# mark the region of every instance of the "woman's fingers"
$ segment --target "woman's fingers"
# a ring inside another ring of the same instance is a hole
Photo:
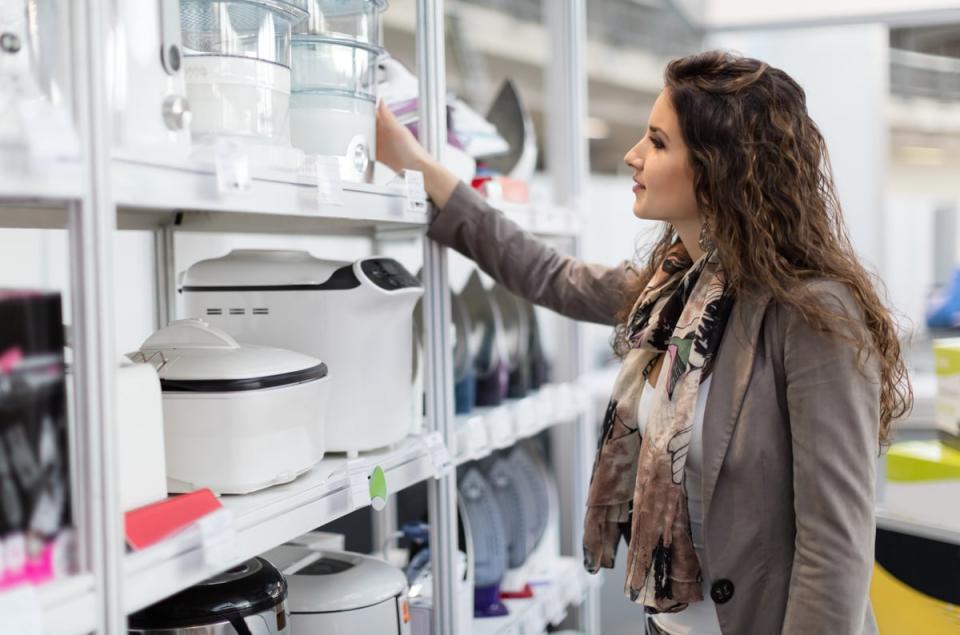
[[[417,168],[420,160],[424,158],[426,153],[406,126],[401,123],[382,100],[377,107],[377,160],[385,164],[396,172],[408,168]]]

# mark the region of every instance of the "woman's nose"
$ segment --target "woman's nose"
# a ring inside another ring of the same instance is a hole
[[[627,152],[624,157],[624,161],[627,166],[639,169],[642,167],[642,157],[640,151],[641,144],[639,142]]]

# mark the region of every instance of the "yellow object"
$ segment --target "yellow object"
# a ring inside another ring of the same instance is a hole
[[[935,406],[935,415],[938,428],[949,434],[960,436],[960,338],[934,340],[933,345],[937,391]]]
[[[891,481],[909,482],[924,481],[960,480],[960,452],[936,440],[895,443],[891,446],[886,459],[887,479]]]
[[[925,595],[897,579],[877,563],[874,568],[870,594],[872,607],[878,624],[880,635],[957,635],[960,631],[960,606],[947,603]]]

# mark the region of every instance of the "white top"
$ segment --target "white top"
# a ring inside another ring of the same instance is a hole
[[[703,533],[703,509],[702,486],[703,452],[703,421],[706,403],[713,376],[709,376],[701,385],[698,391],[694,419],[694,426],[685,468],[685,483],[693,542],[698,557],[701,563],[705,563],[705,555]],[[651,618],[661,630],[670,635],[721,635],[715,604],[710,595],[710,583],[704,572],[703,589],[703,601],[694,603],[681,612],[657,614]],[[640,434],[643,435],[651,407],[654,389],[648,384],[642,394],[638,406],[638,426]]]

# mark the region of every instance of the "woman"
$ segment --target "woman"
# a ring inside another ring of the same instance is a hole
[[[876,633],[868,598],[875,532],[873,505],[877,455],[890,434],[891,422],[906,413],[912,398],[893,322],[846,237],[822,136],[806,111],[804,91],[784,72],[758,61],[716,51],[671,61],[644,137],[624,157],[634,176],[634,215],[663,222],[663,231],[645,266],[600,267],[562,256],[524,233],[428,156],[384,107],[379,111],[378,157],[394,169],[413,168],[423,171],[428,193],[440,210],[427,235],[474,259],[486,272],[518,294],[573,318],[617,325],[615,348],[624,361],[604,421],[588,498],[584,534],[585,565],[592,572],[612,565],[621,535],[627,542],[626,594],[646,609],[648,632],[748,634]]]

